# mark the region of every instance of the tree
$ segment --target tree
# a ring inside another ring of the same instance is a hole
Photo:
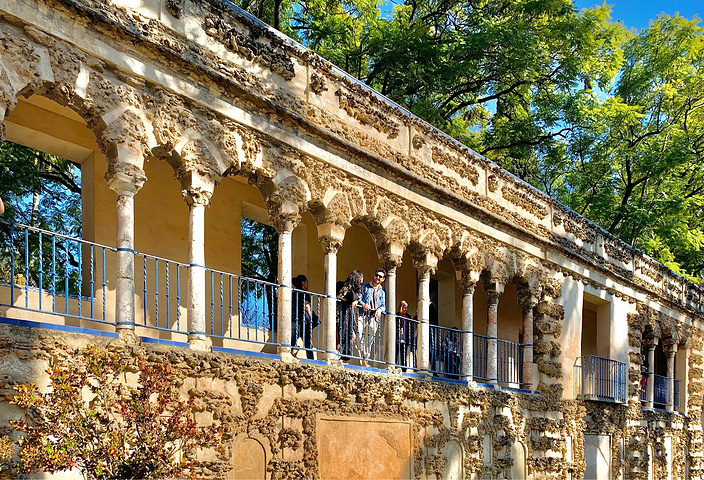
[[[572,130],[567,139],[567,164],[564,189],[560,196],[565,203],[627,242],[641,249],[676,271],[700,276],[704,274],[704,227],[702,220],[704,195],[704,30],[697,25],[698,19],[690,21],[678,16],[671,17],[662,15],[624,45],[624,66],[603,100],[596,95],[579,98],[580,104],[571,120]]]
[[[196,477],[197,465],[194,454],[200,449],[218,447],[223,430],[219,425],[200,426],[196,423],[194,397],[190,393],[187,400],[181,399],[178,383],[168,364],[148,361],[140,356],[134,364],[117,354],[90,345],[78,353],[83,363],[60,364],[54,361],[49,367],[50,391],[42,394],[33,382],[15,387],[17,393],[12,402],[25,411],[25,418],[10,424],[23,435],[16,441],[19,448],[19,471],[26,473],[38,470],[53,473],[77,468],[88,479],[123,479]],[[134,371],[139,373],[136,386],[122,381],[124,374]]]
[[[11,142],[0,142],[0,195],[5,205],[4,219],[72,236],[80,236],[81,228],[81,186],[80,169],[70,161]]]
[[[260,328],[276,330],[275,322],[277,307],[278,261],[278,233],[274,227],[243,217],[241,221],[241,265],[242,275],[256,280],[240,279],[240,308],[241,320],[243,324]]]
[[[5,212],[0,218],[6,221],[43,229],[68,236],[81,237],[81,184],[80,169],[68,160],[10,142],[0,142],[0,195],[5,206]],[[70,276],[68,288],[70,294],[78,294],[80,257],[80,246],[74,242],[62,242],[52,243],[51,239],[33,232],[25,234],[26,229],[13,228],[9,223],[0,222],[0,231],[4,240],[0,245],[0,279],[8,283],[12,281],[20,285],[25,284],[38,287],[40,280],[37,274],[40,263],[47,266],[53,265],[59,277]],[[50,288],[53,278],[47,274],[41,280],[43,288]],[[11,280],[12,266],[15,274]]]

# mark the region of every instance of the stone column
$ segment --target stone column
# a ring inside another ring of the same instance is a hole
[[[116,221],[116,300],[115,319],[116,329],[120,338],[124,341],[133,343],[137,341],[135,334],[135,291],[134,268],[134,196],[141,188],[146,178],[142,175],[130,175],[119,170],[106,177],[109,188],[116,192],[118,196],[116,207],[117,212]]]
[[[337,342],[336,338],[337,328],[337,311],[336,292],[337,270],[337,253],[342,244],[344,238],[345,232],[344,228],[334,223],[326,223],[317,227],[319,242],[323,248],[324,252],[324,292],[326,296],[323,307],[321,322],[321,326],[323,334],[323,347],[325,351],[325,359],[329,361],[337,359]]]
[[[523,349],[522,380],[522,388],[534,390],[533,371],[533,363],[534,359],[533,350],[533,327],[534,321],[533,314],[533,310],[537,303],[537,299],[529,295],[521,301],[522,315]]]
[[[388,257],[385,261],[385,265],[386,275],[385,279],[386,309],[387,313],[384,317],[384,322],[382,328],[382,341],[384,356],[383,358],[388,367],[396,364],[397,333],[396,310],[397,305],[396,292],[396,272],[401,263],[400,256],[393,255]]]
[[[437,265],[437,259],[431,254],[426,253],[419,258],[414,258],[414,265],[418,272],[419,285],[418,290],[417,314],[419,323],[418,327],[417,356],[417,367],[420,372],[427,372],[430,367],[430,326],[429,322],[430,304],[430,277],[434,272]]]
[[[654,381],[655,351],[656,346],[658,342],[658,339],[653,339],[651,344],[648,345],[648,368],[646,384],[646,404],[648,408],[653,408],[654,404]]]
[[[473,380],[473,313],[473,298],[476,285],[474,282],[467,281],[461,283],[462,291],[463,295],[462,300],[462,325],[463,335],[461,373],[462,377],[469,382]]]
[[[675,375],[675,357],[677,350],[677,343],[674,341],[666,341],[663,346],[667,357],[667,384],[668,388],[667,395],[667,404],[666,408],[669,412],[674,410],[674,403],[675,397],[674,393]]]
[[[291,351],[291,345],[292,326],[291,322],[292,288],[291,284],[292,278],[292,232],[295,228],[295,224],[291,219],[281,218],[275,221],[275,226],[278,232],[278,281],[279,281],[277,309],[277,335],[276,340],[279,345],[277,349],[283,360],[292,360]]]
[[[493,286],[486,291],[488,303],[487,322],[487,377],[490,384],[498,384],[498,344],[497,340],[498,330],[498,305],[500,294]]]
[[[205,207],[209,204],[215,185],[213,180],[196,172],[189,172],[181,177],[182,187],[182,194],[189,207],[189,242],[188,259],[189,263],[188,278],[187,307],[188,339],[190,348],[197,350],[207,350],[206,335],[206,290],[205,257]]]

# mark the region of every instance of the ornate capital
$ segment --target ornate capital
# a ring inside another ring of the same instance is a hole
[[[384,267],[387,272],[395,272],[397,268],[401,265],[401,258],[393,256],[384,256],[384,262],[383,260]]]
[[[217,183],[211,176],[197,171],[189,170],[179,175],[179,179],[182,187],[182,195],[184,199],[190,207],[194,205],[203,205],[207,206],[210,202],[214,189]]]
[[[118,164],[113,169],[109,169],[104,178],[106,179],[109,188],[116,192],[120,196],[134,196],[142,187],[147,177],[141,169],[130,165]]]
[[[437,268],[438,260],[436,256],[430,252],[427,251],[420,253],[413,256],[413,262],[414,266],[418,271],[421,278],[434,274]]]
[[[673,356],[677,353],[678,345],[676,339],[671,338],[663,339],[663,350],[665,354],[669,357]]]
[[[327,222],[317,226],[318,240],[319,243],[323,248],[325,254],[336,253],[342,245],[346,232],[345,228],[334,222]]]
[[[486,291],[488,305],[490,306],[494,305],[498,305],[499,299],[502,292],[498,291],[494,289],[491,289]]]
[[[524,292],[519,292],[518,297],[518,305],[525,311],[534,308],[538,303],[539,299],[537,295],[532,292],[528,291],[522,291]]]

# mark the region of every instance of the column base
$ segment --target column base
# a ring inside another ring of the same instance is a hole
[[[210,351],[210,348],[207,343],[205,335],[197,334],[189,335],[188,344],[189,342],[189,348],[196,351]]]
[[[137,336],[133,328],[118,328],[117,331],[118,337],[118,341],[127,345],[138,345],[141,343],[141,339]]]
[[[335,368],[344,368],[344,363],[341,359],[337,358],[330,358],[332,359],[327,359],[326,362],[327,366]]]
[[[290,350],[290,349],[283,347],[281,351],[279,353],[281,357],[281,360],[285,363],[293,364],[297,364],[301,361],[293,355]]]

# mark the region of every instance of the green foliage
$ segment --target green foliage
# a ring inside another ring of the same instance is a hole
[[[702,217],[704,182],[704,113],[704,75],[702,71],[704,36],[698,20],[663,15],[639,33],[610,20],[610,8],[605,4],[578,12],[571,0],[406,0],[381,17],[374,1],[285,0],[281,2],[281,29],[387,96],[492,160],[670,267],[686,275],[704,276],[704,229]]]
[[[197,478],[195,454],[199,449],[218,447],[222,431],[217,425],[199,426],[194,419],[196,411],[192,394],[187,400],[182,399],[177,381],[168,364],[151,362],[139,357],[136,363],[130,364],[118,354],[90,346],[78,353],[82,362],[67,364],[52,363],[48,371],[51,387],[49,393],[41,393],[34,383],[17,386],[13,402],[25,411],[25,418],[10,424],[23,435],[17,442],[19,449],[19,472],[29,473],[37,470],[53,473],[77,468],[86,479]],[[124,381],[125,376],[138,370],[138,382],[132,387]]]
[[[6,141],[0,143],[0,192],[6,211],[0,218],[9,221],[35,227],[70,236],[81,237],[81,181],[79,168],[67,160]],[[73,242],[62,241],[54,242],[48,237],[30,231],[25,238],[25,230],[11,228],[8,224],[0,223],[0,232],[5,240],[0,245],[0,280],[10,283],[12,264],[15,275],[12,281],[18,285],[39,286],[40,280],[37,274],[45,265],[45,274],[41,280],[43,288],[48,289],[52,287],[53,278],[49,275],[50,265],[54,265],[57,278],[69,277],[69,294],[78,294],[80,246]]]
[[[624,64],[605,98],[584,98],[571,119],[572,131],[567,140],[569,162],[565,171],[564,189],[558,197],[577,211],[626,241],[641,249],[677,272],[700,276],[704,275],[704,227],[701,216],[704,199],[704,70],[704,30],[694,21],[663,15],[623,45]]]
[[[6,220],[33,226],[72,236],[80,236],[81,228],[81,187],[80,170],[68,160],[10,142],[0,142],[0,196],[3,200],[6,212],[1,217]]]
[[[278,233],[274,227],[243,217],[241,218],[241,256],[242,274],[245,276],[266,281],[273,283],[277,283],[278,270]]]

